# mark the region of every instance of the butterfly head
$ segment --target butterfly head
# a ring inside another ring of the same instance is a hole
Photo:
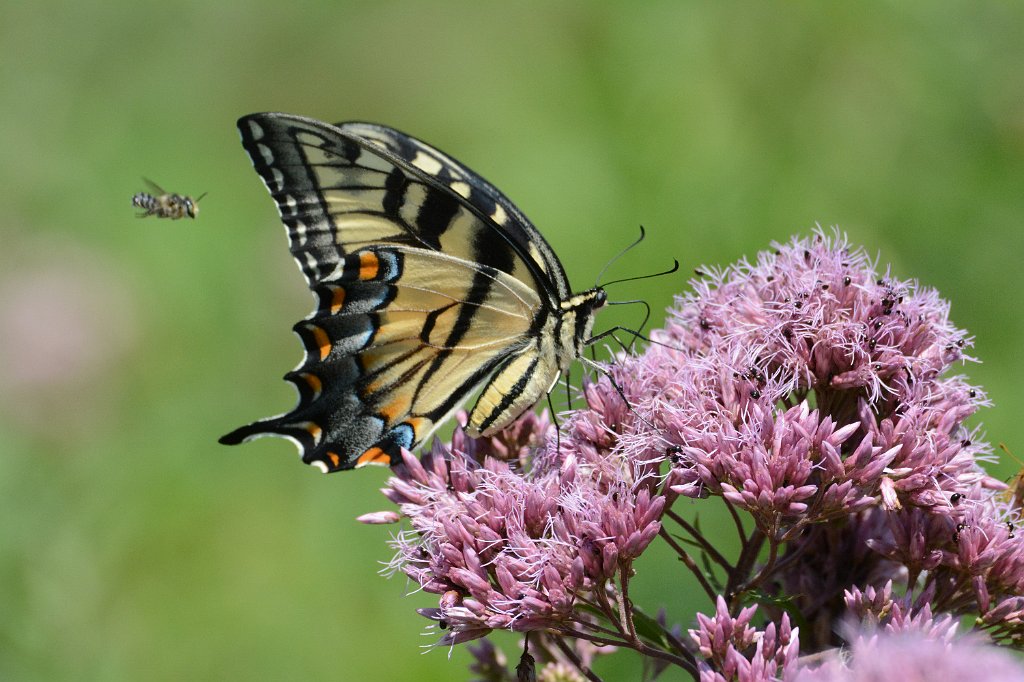
[[[572,343],[576,356],[580,356],[591,337],[596,312],[607,305],[607,294],[601,286],[592,289],[576,294],[561,303],[563,319],[572,323],[563,326],[563,333],[571,331]]]
[[[591,319],[593,319],[593,315],[599,310],[605,307],[608,303],[608,299],[606,291],[602,287],[597,287],[585,293],[590,295],[588,310],[590,311]]]

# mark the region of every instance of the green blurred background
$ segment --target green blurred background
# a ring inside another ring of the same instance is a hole
[[[243,422],[290,408],[294,393],[280,378],[301,356],[289,326],[305,315],[311,302],[287,250],[274,207],[239,145],[234,121],[250,111],[280,110],[332,121],[364,118],[414,133],[463,160],[507,192],[548,236],[578,289],[589,287],[601,266],[646,227],[650,238],[614,266],[611,277],[656,272],[677,256],[687,274],[700,264],[725,264],[815,226],[837,224],[903,277],[916,277],[951,300],[954,321],[977,335],[976,355],[985,363],[965,368],[996,404],[978,416],[990,438],[1024,455],[1020,282],[1024,240],[1024,4],[951,2],[779,3],[253,3],[247,6],[168,0],[162,3],[5,3],[0,11],[0,201],[5,215],[0,224],[0,678],[13,680],[340,679],[466,679],[466,651],[421,653],[423,620],[412,611],[435,600],[375,574],[389,557],[386,528],[360,526],[354,516],[389,506],[378,493],[384,470],[327,477],[299,464],[290,443],[270,439],[232,450],[217,445],[216,437]],[[208,191],[197,221],[137,220],[129,203],[143,176],[193,196]],[[666,602],[678,616],[693,606],[676,564],[656,557],[642,567],[634,588],[639,603]],[[616,286],[613,296],[645,298],[659,313],[686,284],[682,274]],[[602,323],[636,324],[640,311],[617,308],[602,315]],[[635,660],[605,668],[608,679],[635,679]],[[992,469],[1004,477],[1020,465],[1009,462]]]

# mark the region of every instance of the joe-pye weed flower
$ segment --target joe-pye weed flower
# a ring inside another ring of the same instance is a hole
[[[676,665],[702,680],[805,679],[856,679],[874,652],[902,651],[909,659],[940,646],[980,659],[996,654],[980,638],[1017,648],[1024,633],[1024,552],[1016,529],[1020,505],[978,465],[992,450],[966,422],[988,399],[954,370],[970,359],[971,338],[949,321],[949,304],[931,290],[879,268],[841,235],[819,231],[724,269],[703,268],[641,356],[623,354],[582,391],[587,406],[567,413],[558,436],[547,417],[528,414],[494,438],[470,439],[458,430],[449,445],[437,443],[419,459],[406,452],[384,492],[410,524],[394,538],[394,567],[439,599],[437,607],[420,611],[442,628],[441,645],[455,645],[501,629],[529,634],[541,675],[567,667],[592,680],[592,645],[633,649],[650,661],[649,676]],[[629,590],[644,551],[656,539],[668,545],[708,597],[708,614],[676,616],[691,627],[689,635],[632,601]],[[702,533],[694,517],[714,497],[733,520],[740,551],[732,557]],[[485,679],[504,680],[493,646],[476,648]],[[955,636],[957,618],[975,615],[973,640],[961,642]],[[368,522],[394,519],[386,513],[366,516]]]

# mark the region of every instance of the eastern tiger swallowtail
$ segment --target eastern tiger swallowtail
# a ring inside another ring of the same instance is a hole
[[[134,195],[132,199],[132,205],[143,210],[136,217],[145,217],[153,215],[162,218],[168,218],[175,220],[185,217],[195,218],[199,211],[198,203],[207,193],[201,195],[195,199],[191,197],[167,192],[158,185],[150,180],[142,178],[154,193],[141,192]]]
[[[421,443],[477,389],[483,387],[465,427],[470,435],[490,435],[506,426],[545,395],[590,341],[595,312],[607,302],[601,287],[573,295],[561,263],[539,232],[510,200],[483,178],[447,155],[410,136],[384,126],[354,122],[332,125],[308,118],[274,112],[244,116],[238,123],[244,147],[275,201],[286,229],[291,251],[317,300],[315,311],[293,327],[306,350],[302,363],[284,377],[298,388],[298,405],[289,413],[244,426],[219,439],[228,445],[271,434],[295,441],[304,461],[328,472],[395,461],[400,447],[411,449]]]

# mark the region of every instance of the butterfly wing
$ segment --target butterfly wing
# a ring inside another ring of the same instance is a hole
[[[521,401],[558,370],[549,362],[540,362],[539,332],[551,321],[561,291],[569,289],[561,268],[546,243],[531,237],[536,231],[504,196],[469,170],[426,145],[390,129],[356,124],[337,127],[305,118],[279,114],[256,114],[239,120],[243,144],[277,204],[288,233],[290,248],[318,301],[316,311],[294,327],[307,352],[302,365],[284,377],[298,387],[299,404],[287,414],[242,427],[220,439],[229,445],[264,435],[279,435],[297,442],[304,460],[330,472],[370,463],[388,463],[399,447],[414,448],[495,371],[507,375],[514,360],[542,370],[531,374],[526,391],[516,389]]]
[[[540,283],[548,289],[554,300],[566,300],[571,293],[566,275],[559,260],[540,232],[511,200],[481,176],[448,155],[417,139],[391,128],[371,123],[349,122],[338,124],[339,129],[380,146],[412,166],[435,178],[437,182],[462,197],[470,204],[477,207],[513,244],[517,252],[532,262],[541,273]]]
[[[531,288],[492,268],[480,268],[439,252],[405,247],[372,247],[346,255],[341,268],[353,274],[323,281],[313,288],[319,303],[313,314],[294,327],[306,351],[302,364],[284,377],[298,388],[299,404],[287,414],[243,427],[221,439],[229,445],[265,434],[287,437],[300,447],[305,461],[331,472],[370,463],[388,463],[400,446],[410,449],[424,440],[508,356],[517,355],[530,344],[527,333],[539,301]],[[492,290],[485,303],[472,302],[470,288],[479,274],[493,278]],[[458,327],[467,314],[476,322],[460,332]]]
[[[568,287],[562,267],[540,234],[504,196],[474,172],[426,144],[387,127],[356,123],[334,126],[304,117],[272,113],[247,115],[238,121],[243,145],[276,202],[287,231],[292,252],[311,286],[336,268],[339,257],[350,250],[373,244],[395,244],[435,250],[498,269],[533,286],[554,304],[567,296]]]

